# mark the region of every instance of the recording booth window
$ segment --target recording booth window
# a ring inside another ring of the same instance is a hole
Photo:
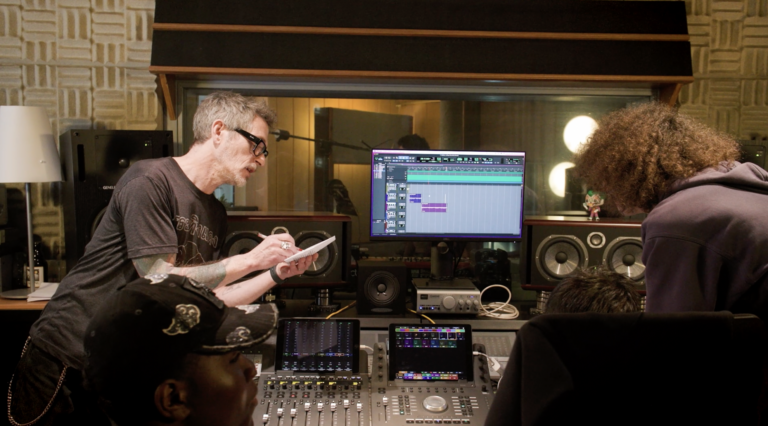
[[[371,241],[370,211],[371,153],[372,149],[398,149],[400,138],[418,134],[432,150],[526,152],[524,215],[584,215],[582,187],[572,180],[568,171],[573,153],[584,140],[594,122],[607,113],[633,103],[651,100],[654,94],[648,89],[544,88],[538,91],[527,88],[474,86],[470,89],[433,85],[396,86],[379,83],[354,85],[342,83],[289,83],[275,84],[252,82],[225,83],[179,82],[177,87],[182,95],[181,113],[174,129],[178,139],[177,155],[187,151],[193,142],[192,119],[198,103],[214,90],[233,90],[246,95],[264,97],[277,114],[277,122],[268,141],[270,154],[266,166],[252,177],[243,188],[222,188],[217,194],[229,208],[265,212],[335,212],[350,217],[350,242],[363,257],[428,262],[432,246],[426,241],[412,243]],[[520,289],[518,274],[514,272],[520,256],[520,243],[489,240],[467,244],[460,256],[459,269],[488,281],[503,281],[519,297],[531,297]]]

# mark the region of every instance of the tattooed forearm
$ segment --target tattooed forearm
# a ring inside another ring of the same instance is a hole
[[[205,284],[212,289],[216,288],[226,277],[226,268],[222,261],[209,264],[185,268],[174,268],[177,269],[184,269],[188,271],[184,274],[197,281]]]
[[[219,296],[227,294],[237,290],[238,289],[242,286],[242,283],[237,283],[222,287],[216,290],[216,294]]]
[[[132,259],[134,266],[140,276],[144,276],[148,274],[157,273],[170,273],[170,270],[174,268],[173,265],[175,262],[175,255],[161,254]]]
[[[175,254],[160,254],[134,259],[133,264],[140,276],[156,273],[162,273],[186,276],[194,280],[205,284],[210,288],[215,288],[225,280],[227,274],[226,267],[227,260],[212,263],[186,267],[174,267],[176,258]]]

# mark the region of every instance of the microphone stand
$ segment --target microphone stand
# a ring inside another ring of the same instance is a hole
[[[270,133],[276,136],[276,140],[277,142],[291,138],[313,142],[315,143],[328,144],[332,146],[337,146],[355,150],[357,150],[369,152],[373,150],[373,148],[361,140],[361,143],[367,147],[362,147],[349,144],[342,143],[330,140],[320,139],[314,139],[301,136],[292,135],[286,130],[276,129],[270,132]]]

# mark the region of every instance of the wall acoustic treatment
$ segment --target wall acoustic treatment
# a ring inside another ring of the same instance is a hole
[[[49,115],[55,137],[71,129],[154,130],[161,127],[162,109],[156,94],[156,77],[148,72],[155,2],[143,0],[1,0],[0,5],[0,105],[20,105],[44,107]],[[34,234],[40,235],[53,260],[62,258],[63,246],[62,239],[63,227],[57,185],[34,184],[32,189],[33,219]],[[11,213],[24,210],[23,194],[10,185],[8,191]],[[51,272],[63,272],[63,266],[52,265]]]

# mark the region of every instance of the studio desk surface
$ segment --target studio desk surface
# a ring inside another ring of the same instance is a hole
[[[517,331],[530,318],[527,314],[528,309],[520,309],[522,316],[514,320],[502,320],[478,317],[474,315],[446,314],[426,315],[438,324],[469,324],[473,330],[502,331]],[[390,324],[429,324],[428,320],[416,314],[409,312],[402,314],[370,315],[358,315],[355,305],[331,318],[359,318],[361,329],[387,329]],[[312,315],[307,312],[313,300],[286,300],[278,303],[281,318],[296,317],[311,317],[320,318],[328,315]],[[341,307],[348,305],[352,301],[346,300],[335,301]],[[512,302],[516,306],[520,306]]]
[[[471,325],[476,330],[518,331],[528,318],[525,309],[521,309],[521,318],[513,320],[503,320],[480,318],[473,315],[433,315],[429,317],[439,324],[458,323]],[[353,306],[333,317],[340,318],[360,318],[362,329],[386,329],[390,323],[429,323],[429,321],[415,314],[408,312],[401,314],[379,315],[359,315]],[[306,299],[286,300],[278,302],[280,317],[324,317],[328,314],[319,314],[313,315],[309,313],[309,307],[313,301]],[[24,300],[13,300],[0,298],[0,311],[40,311],[46,306],[48,302],[28,302]],[[337,302],[341,308],[352,302],[343,300]]]
[[[44,301],[38,302],[28,302],[25,300],[16,300],[0,298],[0,311],[39,311],[43,309],[48,303]]]

